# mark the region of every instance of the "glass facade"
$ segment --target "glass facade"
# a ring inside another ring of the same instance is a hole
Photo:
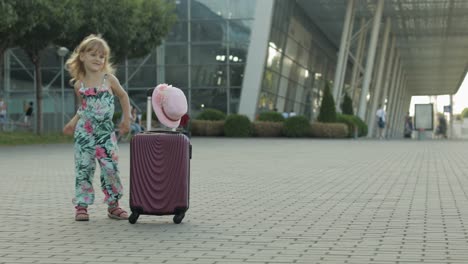
[[[191,116],[195,117],[203,108],[214,108],[229,114],[238,112],[242,89],[257,89],[247,85],[243,87],[244,74],[254,21],[257,0],[175,0],[178,19],[161,46],[142,58],[132,59],[117,65],[117,77],[128,93],[132,104],[142,111],[146,110],[146,90],[164,82],[181,88],[187,96]],[[317,117],[325,83],[332,80],[335,70],[337,49],[314,24],[295,1],[275,0],[271,27],[266,29],[269,33],[269,40],[266,49],[266,58],[257,105],[257,113],[264,111],[295,112],[312,120]],[[20,48],[10,49],[9,67],[11,83],[7,92],[10,103],[9,113],[19,119],[23,111],[23,104],[28,101],[35,101],[33,67],[27,55]],[[54,131],[61,130],[61,59],[54,48],[43,54],[42,62],[44,93],[44,119],[46,131]],[[65,70],[65,110],[67,121],[74,113],[74,90],[68,85],[69,77]],[[116,104],[116,111],[120,110],[120,103]]]
[[[336,58],[336,49],[330,41],[321,33],[298,5],[293,1],[275,1],[272,23],[263,79],[257,108],[257,112],[267,111],[292,112],[303,115],[314,120],[318,115],[321,99],[326,81],[332,81],[334,74]]]
[[[203,108],[215,108],[227,113],[233,113],[237,112],[248,48],[250,41],[251,28],[256,2],[252,0],[176,0],[177,8],[178,22],[173,28],[164,44],[164,51],[165,63],[158,66],[163,67],[164,82],[189,90],[188,99],[192,116],[196,116]]]

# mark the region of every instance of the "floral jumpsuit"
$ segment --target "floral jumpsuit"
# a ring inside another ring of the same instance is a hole
[[[82,104],[77,112],[80,118],[76,126],[74,134],[75,170],[76,175],[74,204],[86,207],[93,204],[95,196],[92,184],[97,158],[101,171],[100,177],[101,183],[101,188],[105,196],[104,202],[111,206],[115,206],[122,195],[122,185],[119,177],[118,162],[118,149],[116,136],[114,132],[114,125],[112,119],[114,112],[114,97],[106,85],[107,74],[105,75],[100,88],[91,87],[86,89],[82,82],[79,92],[82,98]]]

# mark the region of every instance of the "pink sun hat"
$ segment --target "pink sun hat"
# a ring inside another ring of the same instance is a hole
[[[159,121],[165,126],[171,128],[176,128],[179,126],[182,116],[187,113],[188,106],[186,97],[185,96],[181,89],[172,86],[167,84],[160,84],[153,90],[152,97],[152,105],[156,115]]]

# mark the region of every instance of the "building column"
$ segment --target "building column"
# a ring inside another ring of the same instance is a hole
[[[369,121],[369,130],[368,137],[374,137],[375,133],[376,125],[376,114],[377,108],[381,101],[380,96],[381,98],[382,84],[382,78],[385,65],[385,62],[388,60],[386,55],[387,53],[388,42],[390,31],[391,26],[391,22],[389,17],[386,18],[382,47],[377,70],[376,81],[374,92],[373,100],[371,102],[371,109]]]
[[[390,49],[390,53],[389,55],[385,73],[385,82],[384,82],[382,95],[380,103],[384,106],[386,104],[386,100],[389,95],[389,91],[388,93],[390,83],[390,79],[392,76],[394,72],[394,70],[393,66],[396,61],[397,57],[395,54],[396,48],[396,41],[395,37],[392,37],[391,45]]]
[[[259,95],[261,90],[261,86],[266,59],[268,50],[271,24],[273,12],[274,4],[275,1],[267,0],[257,0],[256,8],[254,15],[255,19],[252,26],[251,39],[248,51],[247,60],[244,72],[244,76],[243,80],[239,106],[239,114],[245,114],[250,120],[254,120],[256,112]]]
[[[397,56],[394,66],[392,80],[390,86],[390,94],[389,99],[386,106],[387,106],[386,110],[387,114],[387,121],[390,125],[391,124],[394,118],[394,112],[396,101],[398,90],[398,86],[399,80],[401,76],[401,61],[398,55]],[[386,129],[386,135],[390,135],[391,133],[391,127],[390,129],[388,125],[385,129]]]
[[[359,81],[359,76],[361,72],[361,66],[366,42],[364,41],[367,34],[367,26],[365,26],[365,18],[361,18],[361,23],[358,43],[357,46],[357,50],[356,59],[353,66],[352,78],[351,83],[351,87],[350,96],[353,102],[354,106],[358,107],[357,106],[355,98],[356,98],[356,93]]]
[[[366,66],[363,84],[359,102],[358,115],[362,120],[366,120],[367,95],[369,91],[370,84],[373,71],[373,67],[379,32],[381,19],[383,11],[384,0],[379,0],[377,4],[376,12],[375,12],[373,20],[373,25],[370,42],[368,56],[367,54]]]
[[[334,99],[336,103],[336,109],[340,111],[339,103],[340,93],[342,80],[344,80],[346,70],[349,42],[350,39],[354,21],[353,22],[354,12],[354,0],[348,0],[348,3],[344,21],[343,28],[338,56],[337,64],[334,78],[333,89],[333,93]]]
[[[400,113],[401,101],[403,97],[404,89],[404,85],[406,77],[405,74],[401,68],[401,72],[399,80],[397,85],[397,95],[395,99],[394,110],[393,109],[394,114],[393,115],[394,117],[391,123],[392,124],[390,130],[391,128],[390,136],[395,137],[397,131],[396,127],[398,124],[399,115]]]

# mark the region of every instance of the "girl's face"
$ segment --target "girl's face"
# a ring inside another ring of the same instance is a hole
[[[83,63],[85,67],[86,71],[95,72],[97,72],[102,71],[105,65],[106,61],[106,57],[104,53],[97,50],[91,50],[89,51],[84,52],[80,55],[80,59]]]

